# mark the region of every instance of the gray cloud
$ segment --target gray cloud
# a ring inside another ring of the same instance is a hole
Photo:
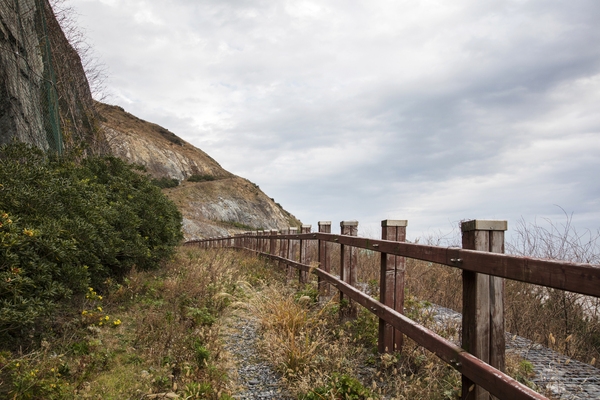
[[[430,229],[445,229],[462,218],[532,219],[536,216],[561,216],[557,204],[575,213],[578,225],[594,229],[600,225],[600,188],[597,183],[600,122],[600,43],[600,4],[596,1],[493,1],[417,2],[399,1],[369,2],[311,1],[71,0],[94,46],[111,71],[112,101],[143,118],[163,125],[209,153],[226,168],[253,181],[303,221],[316,225],[317,220],[357,219],[374,234],[381,218],[408,218],[413,238]]]

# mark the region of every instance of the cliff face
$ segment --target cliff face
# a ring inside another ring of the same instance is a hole
[[[254,184],[225,170],[213,159],[205,153],[158,125],[144,121],[126,112],[120,107],[97,103],[97,109],[101,117],[101,125],[105,132],[112,153],[128,161],[144,165],[149,173],[156,178],[172,178],[182,182],[179,186],[163,190],[176,203],[184,218],[184,235],[188,240],[206,237],[219,236],[255,229],[286,229],[292,226],[297,226],[301,223],[265,194]],[[185,180],[194,175],[203,177],[204,181],[192,182]]]
[[[9,142],[14,139],[45,149],[51,148],[60,152],[79,143],[85,143],[88,151],[95,153],[103,153],[107,148],[102,132],[95,123],[96,116],[88,83],[78,54],[69,43],[61,29],[47,0],[16,0],[0,2],[0,144]]]
[[[78,53],[68,42],[47,0],[0,0],[0,145],[15,139],[45,149],[52,149],[58,152],[81,145],[86,152],[98,154],[110,152],[128,161],[144,165],[154,178],[168,178],[183,182],[180,186],[164,190],[178,205],[184,216],[184,232],[187,239],[217,236],[253,229],[283,229],[300,224],[296,219],[276,204],[253,184],[225,170],[209,156],[162,127],[139,119],[118,107],[95,103]],[[200,177],[201,182],[191,182],[185,180],[191,176]]]

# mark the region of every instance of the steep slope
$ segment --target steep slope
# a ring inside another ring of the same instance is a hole
[[[96,116],[91,93],[80,57],[63,33],[48,0],[0,1],[0,144],[8,143],[15,139],[45,149],[52,149],[59,152],[76,146],[85,141],[87,151],[93,153],[103,153],[107,151],[105,139],[95,123]]]
[[[218,236],[254,229],[286,229],[290,226],[297,226],[301,223],[265,194],[254,184],[225,170],[206,153],[181,139],[163,127],[140,119],[126,112],[120,107],[96,103],[96,107],[101,117],[101,125],[104,130],[112,153],[125,160],[144,165],[149,173],[156,178],[173,178],[181,182],[179,186],[165,189],[165,193],[177,204],[184,217],[184,236],[189,239]],[[192,182],[185,180],[193,175],[200,176],[207,180],[199,182]]]

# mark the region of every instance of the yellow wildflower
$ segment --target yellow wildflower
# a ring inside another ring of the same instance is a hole
[[[121,324],[121,320],[119,319],[117,319],[113,321],[113,325],[116,326],[120,325]]]
[[[102,312],[102,307],[98,306],[97,309],[98,311]]]
[[[106,315],[104,319],[107,321],[109,320],[109,316],[107,314],[107,317]]]
[[[34,231],[31,229],[24,228],[23,230],[23,234],[24,234],[31,237],[34,236]]]

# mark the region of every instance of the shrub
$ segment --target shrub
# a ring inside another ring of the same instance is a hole
[[[50,314],[60,302],[75,293],[83,293],[90,287],[101,288],[106,278],[121,278],[135,266],[141,269],[157,268],[162,259],[170,256],[181,239],[181,216],[176,208],[146,176],[141,174],[138,168],[114,157],[93,157],[76,163],[73,157],[50,155],[21,143],[14,143],[0,148],[0,337],[15,339],[14,335]]]
[[[213,175],[207,174],[201,174],[203,175],[197,174],[192,174],[187,180],[190,182],[196,182],[213,181],[216,179]]]
[[[160,178],[156,178],[151,180],[152,184],[160,188],[171,188],[179,186],[179,180],[175,178],[162,177]]]

